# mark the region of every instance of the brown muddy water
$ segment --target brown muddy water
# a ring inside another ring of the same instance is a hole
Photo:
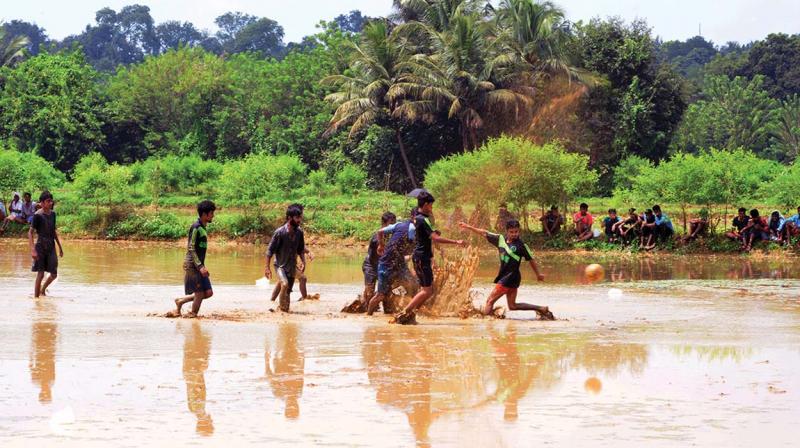
[[[0,251],[0,446],[303,446],[312,445],[351,446],[795,446],[800,403],[800,273],[795,260],[767,261],[736,257],[678,257],[661,255],[613,260],[587,255],[541,257],[546,284],[531,285],[528,271],[518,300],[549,305],[560,321],[543,323],[522,312],[510,312],[506,320],[421,318],[417,327],[388,326],[386,317],[342,316],[337,310],[359,292],[361,253],[350,250],[320,252],[309,268],[309,291],[321,294],[321,301],[292,303],[292,316],[269,312],[268,291],[254,285],[263,268],[262,250],[248,246],[210,250],[207,260],[216,295],[203,305],[204,320],[168,319],[151,316],[170,310],[171,297],[181,294],[183,244],[66,242],[59,277],[47,298],[33,300],[30,260],[25,243],[2,239]],[[488,294],[495,267],[493,257],[481,263],[475,288],[479,298]],[[583,284],[583,266],[599,261],[608,271],[604,284]]]

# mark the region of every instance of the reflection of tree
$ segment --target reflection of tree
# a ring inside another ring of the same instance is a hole
[[[676,345],[671,347],[672,353],[678,356],[688,357],[694,355],[700,360],[707,361],[716,361],[731,360],[739,362],[752,355],[753,351],[752,347],[720,346],[704,346]]]
[[[31,339],[31,350],[29,364],[32,382],[40,387],[39,402],[46,403],[52,401],[52,387],[55,381],[55,360],[57,340],[57,325],[55,321],[55,311],[51,302],[44,300],[40,300],[36,302],[34,319],[32,324]]]
[[[298,348],[298,325],[291,323],[280,324],[274,356],[271,356],[269,345],[265,351],[265,374],[270,383],[274,396],[285,401],[285,417],[291,419],[299,418],[299,398],[302,394],[304,383],[304,353]]]
[[[375,388],[378,403],[396,408],[405,413],[419,446],[429,446],[429,428],[436,419],[445,414],[464,412],[495,403],[503,403],[505,420],[514,421],[518,416],[518,403],[533,389],[546,390],[556,385],[566,371],[574,369],[609,372],[624,369],[640,372],[646,363],[648,354],[644,346],[635,344],[602,344],[592,341],[589,334],[542,334],[519,336],[517,326],[509,323],[502,333],[495,324],[489,328],[490,348],[486,345],[483,329],[473,326],[439,328],[425,327],[371,327],[364,334],[363,355],[370,383]]]
[[[211,344],[211,338],[202,328],[200,321],[192,321],[191,329],[185,335],[183,369],[183,374],[187,390],[187,402],[189,410],[196,416],[197,420],[196,430],[198,434],[205,436],[213,435],[214,430],[212,418],[206,411],[206,387],[204,375],[208,367]]]

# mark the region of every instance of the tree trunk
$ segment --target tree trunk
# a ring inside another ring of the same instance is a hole
[[[410,181],[411,181],[413,188],[416,189],[417,187],[417,182],[415,178],[408,159],[407,156],[404,143],[402,139],[401,132],[399,128],[396,131],[396,135],[402,159]]]

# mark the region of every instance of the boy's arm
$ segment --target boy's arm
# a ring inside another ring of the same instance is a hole
[[[461,245],[462,247],[466,243],[462,240],[453,240],[446,238],[443,237],[436,233],[432,233],[431,238],[432,242],[442,244],[446,244]]]
[[[271,279],[271,265],[272,265],[271,261],[273,256],[278,249],[278,236],[274,233],[268,247],[266,254],[266,264],[264,274],[267,279]]]
[[[304,235],[301,234],[300,239],[300,243],[298,249],[298,254],[301,261],[300,271],[304,271],[305,269],[306,262],[305,255],[306,252],[304,240]]]
[[[460,222],[459,227],[464,230],[468,230],[472,232],[480,235],[485,237],[487,235],[488,231],[485,229],[477,228],[470,225],[464,222]]]
[[[55,240],[58,246],[59,250],[59,256],[62,257],[63,257],[63,249],[60,240],[58,236],[57,230],[54,230],[54,232]]]
[[[33,225],[31,224],[30,228],[29,226],[28,237],[29,247],[31,255],[34,260],[38,259],[38,255],[34,247],[33,239],[33,235],[34,229]]]

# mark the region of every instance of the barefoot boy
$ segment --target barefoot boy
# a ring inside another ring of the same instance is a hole
[[[393,224],[389,224],[377,232],[377,247],[376,251],[379,256],[376,271],[376,291],[366,303],[366,313],[371,316],[382,302],[385,314],[392,312],[392,305],[388,299],[395,282],[407,280],[411,275],[408,269],[406,259],[413,252],[416,231],[414,221],[417,211],[416,207],[412,212],[409,220]],[[386,235],[390,236],[388,242],[384,245]]]
[[[192,310],[184,317],[191,318],[197,318],[203,300],[213,297],[213,292],[209,273],[204,264],[208,243],[208,238],[206,226],[214,220],[215,204],[209,200],[204,200],[197,204],[198,220],[190,226],[188,233],[187,252],[184,262],[185,284],[185,296],[175,299],[176,311],[168,314],[168,317],[180,317],[182,307],[185,303],[192,302]]]
[[[379,259],[382,254],[377,251],[382,244],[381,240],[383,235],[381,231],[374,234],[370,241],[367,254],[362,265],[362,270],[364,277],[364,290],[362,298],[362,307],[365,312],[371,298],[375,293],[375,289],[377,281],[377,272]],[[382,228],[396,223],[396,215],[387,211],[382,215],[381,220]]]
[[[415,312],[433,293],[433,278],[432,263],[433,255],[431,243],[464,245],[464,240],[453,240],[442,237],[433,228],[429,218],[432,214],[432,210],[435,199],[430,193],[424,192],[418,196],[418,208],[419,212],[415,218],[415,248],[412,258],[413,263],[418,280],[421,289],[403,311],[395,316],[395,322],[403,325],[416,323]]]
[[[57,277],[58,259],[56,255],[56,244],[58,248],[58,256],[63,257],[63,250],[56,229],[56,214],[53,210],[53,195],[47,191],[43,191],[40,196],[41,209],[33,215],[28,234],[29,246],[33,260],[32,271],[37,273],[34,290],[34,297],[46,296],[46,289]],[[34,230],[37,235],[37,240],[34,246],[33,237]],[[42,284],[45,272],[49,273],[47,280]]]
[[[303,211],[296,203],[288,207],[286,211],[286,223],[274,232],[266,254],[266,265],[264,275],[270,280],[272,276],[271,265],[273,255],[275,259],[275,266],[281,288],[279,303],[280,311],[289,312],[289,298],[297,272],[303,273],[305,266],[305,250],[304,235],[300,227],[302,223]],[[296,264],[299,256],[301,264]]]
[[[545,319],[552,320],[553,316],[548,307],[516,302],[517,292],[521,282],[520,267],[523,259],[529,261],[530,265],[537,277],[538,281],[544,281],[544,277],[540,272],[528,246],[520,238],[520,223],[516,220],[509,220],[506,225],[506,235],[495,234],[483,229],[476,228],[466,223],[460,223],[461,228],[484,236],[488,242],[499,249],[500,257],[500,270],[494,281],[496,285],[494,289],[490,294],[482,311],[484,315],[492,314],[494,304],[505,294],[509,310],[530,310],[534,311]]]

